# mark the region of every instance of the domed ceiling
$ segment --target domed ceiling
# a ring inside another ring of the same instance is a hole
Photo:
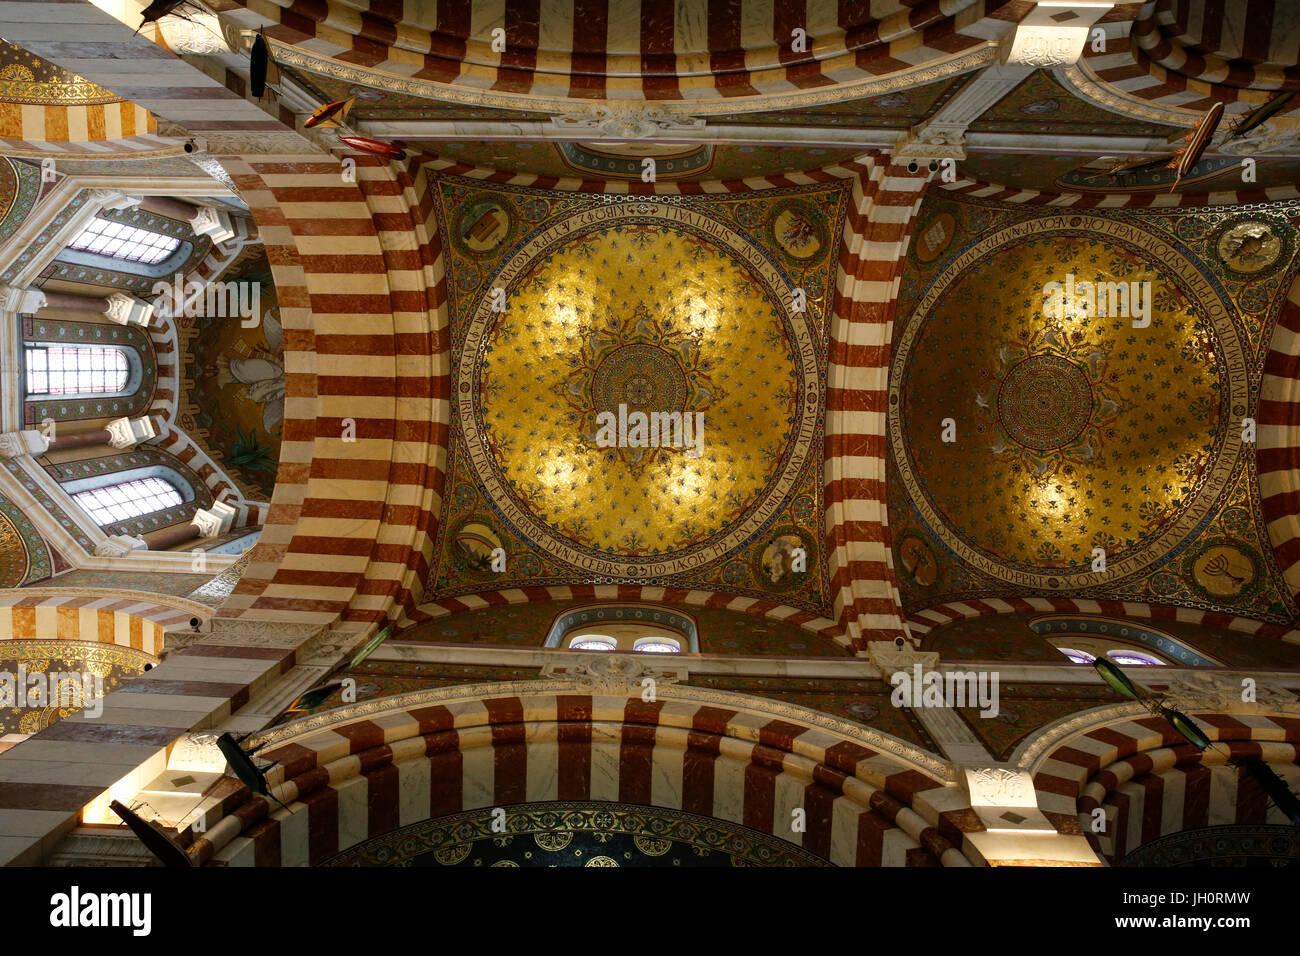
[[[1243,440],[1243,419],[1253,414],[1261,364],[1290,259],[1295,230],[1283,217],[1259,213],[1047,215],[937,200],[924,209],[903,294],[890,385],[891,523],[909,609],[1013,586],[1020,593],[1110,595],[1158,603],[1184,603],[1281,620],[1291,615],[1291,599],[1278,577],[1260,515],[1252,445]],[[1130,302],[1108,295],[1088,297],[1088,283],[1126,283]]]
[[[733,592],[780,595],[779,601],[821,610],[827,601],[820,529],[826,323],[835,265],[831,238],[839,232],[846,194],[840,187],[775,191],[754,199],[627,198],[483,190],[481,185],[452,178],[437,182],[452,259],[455,434],[440,559],[429,583],[438,596],[530,583],[621,581],[709,586]],[[634,414],[681,416],[693,429],[663,435],[659,447],[637,447]],[[608,448],[604,414],[628,421],[627,442]],[[492,570],[487,559],[498,546],[506,552],[505,569]],[[791,557],[798,547],[806,553],[806,570],[795,569]],[[803,312],[794,307],[794,288],[807,300]]]

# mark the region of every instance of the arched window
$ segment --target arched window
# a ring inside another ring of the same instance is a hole
[[[570,649],[589,651],[613,651],[617,649],[617,641],[607,636],[598,634],[582,634],[573,638],[568,645]]]
[[[563,648],[582,651],[611,651],[668,654],[699,653],[698,628],[693,618],[672,608],[652,604],[610,603],[575,606],[564,609],[553,620],[544,646],[548,648]]]
[[[72,497],[96,523],[102,526],[162,510],[182,504],[182,495],[173,484],[159,477],[145,477],[120,483],[74,493]]]
[[[681,652],[680,642],[672,638],[655,636],[636,640],[633,647],[633,651],[648,653],[664,653],[673,654]]]
[[[1061,647],[1057,648],[1074,663],[1087,664],[1091,664],[1096,660],[1095,656],[1086,652],[1071,648]]]
[[[25,350],[27,391],[29,395],[70,395],[119,393],[125,391],[130,375],[130,366],[125,350],[113,347],[99,347],[40,345],[28,345]]]
[[[1068,637],[1049,641],[1053,646],[1072,662],[1082,664],[1091,664],[1098,658],[1105,658],[1119,665],[1142,666],[1164,666],[1168,662],[1155,654],[1129,646],[1118,646],[1111,640],[1074,634]]]
[[[69,248],[122,260],[152,265],[170,256],[180,245],[179,239],[96,217],[69,243]]]
[[[1138,666],[1163,666],[1164,662],[1151,655],[1140,652],[1123,649],[1111,649],[1107,655],[1115,664]]]

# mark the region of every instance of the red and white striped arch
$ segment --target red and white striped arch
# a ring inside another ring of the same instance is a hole
[[[1262,509],[1275,556],[1293,596],[1300,596],[1300,278],[1290,288],[1278,318],[1263,369],[1257,413],[1257,468]]]
[[[1060,833],[1085,836],[1113,863],[1143,843],[1173,832],[1224,823],[1286,822],[1270,814],[1256,784],[1225,765],[1229,758],[1254,756],[1270,764],[1293,765],[1300,756],[1300,717],[1275,714],[1220,714],[1191,712],[1216,745],[1203,753],[1189,744],[1164,719],[1146,716],[1095,727],[1059,743],[1032,769],[1039,806]],[[1106,814],[1105,831],[1095,834],[1092,827],[1093,811],[1100,807]]]
[[[848,648],[850,642],[836,622],[809,612],[772,602],[709,591],[632,585],[573,585],[566,586],[529,587],[488,591],[422,604],[400,619],[399,627],[404,628],[428,620],[486,607],[542,601],[586,600],[595,601],[646,602],[717,608],[779,620],[833,639]]]
[[[269,786],[290,808],[267,815],[273,806],[240,787],[207,814],[206,830],[188,848],[195,861],[250,866],[313,865],[364,840],[422,820],[473,809],[547,800],[608,800],[678,809],[738,823],[786,839],[843,866],[969,866],[960,849],[966,831],[983,829],[968,808],[952,803],[960,789],[946,786],[927,769],[939,763],[934,756],[881,735],[876,748],[859,734],[806,723],[791,709],[778,716],[756,699],[674,686],[654,703],[567,686],[516,683],[429,691],[373,703],[362,713],[334,712],[277,729],[260,755],[281,763],[268,774]],[[792,831],[793,809],[806,810],[806,832]]]
[[[280,59],[326,72],[346,69],[354,80],[383,87],[385,82],[426,84],[427,95],[488,105],[543,109],[558,101],[682,101],[697,105],[726,103],[728,110],[776,108],[782,95],[864,86],[877,79],[945,64],[986,47],[987,41],[1008,31],[1029,5],[1011,0],[891,0],[833,4],[802,0],[736,0],[684,5],[673,0],[440,0],[436,4],[417,0],[320,0],[309,5],[293,0],[238,0],[240,7],[226,12],[248,29],[264,29]],[[795,29],[806,31],[806,51],[794,49]],[[299,63],[279,44],[300,49],[310,60]],[[493,49],[492,29],[501,28],[504,49]]]
[[[1109,37],[1104,52],[1085,47],[1084,62],[1097,79],[1121,93],[1160,105],[1203,113],[1216,102],[1233,103],[1241,100],[1257,106],[1276,90],[1300,88],[1300,47],[1289,0],[1256,0],[1228,4],[1195,0],[1148,0],[1137,12],[1128,36]]]

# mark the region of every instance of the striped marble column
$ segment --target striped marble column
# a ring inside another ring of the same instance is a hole
[[[826,464],[827,529],[835,616],[861,654],[869,641],[892,640],[906,633],[890,547],[885,489],[887,386],[894,313],[906,250],[929,171],[924,164],[912,172],[876,154],[866,154],[854,163],[858,167],[844,239],[832,321],[828,375]]]

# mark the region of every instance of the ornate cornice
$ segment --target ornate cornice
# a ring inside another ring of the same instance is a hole
[[[117,601],[134,601],[144,604],[151,604],[188,613],[205,621],[212,614],[212,608],[190,600],[160,593],[114,588],[65,587],[49,586],[45,587],[26,587],[14,593],[14,601],[34,597],[72,597],[105,598]],[[7,606],[11,603],[0,593],[0,606]]]
[[[1111,112],[1143,121],[1172,126],[1194,127],[1202,115],[1196,111],[1167,107],[1154,107],[1147,101],[1118,90],[1098,78],[1084,62],[1053,70],[1053,75],[1069,90],[1081,98]]]
[[[883,77],[874,77],[821,89],[728,98],[661,101],[649,100],[634,101],[662,107],[665,117],[747,113],[802,108],[880,95],[894,90],[911,88],[974,70],[997,60],[998,43],[989,41],[962,54]],[[562,115],[588,112],[595,105],[607,105],[622,101],[595,101],[479,90],[371,70],[270,39],[275,62],[347,82],[374,87],[393,92],[482,108],[519,109]]]

